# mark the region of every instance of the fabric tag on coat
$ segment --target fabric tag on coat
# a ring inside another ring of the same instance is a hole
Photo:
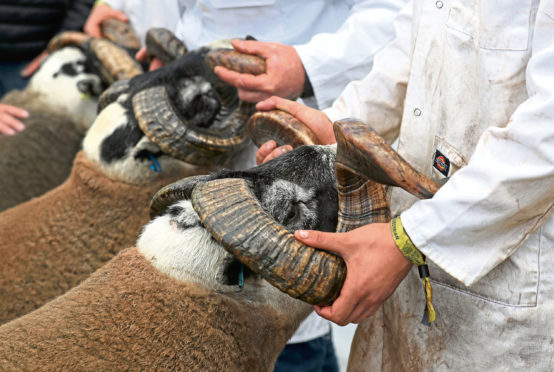
[[[447,178],[450,170],[450,160],[443,154],[438,150],[437,149],[434,156],[433,165],[435,169],[436,169],[442,174]]]

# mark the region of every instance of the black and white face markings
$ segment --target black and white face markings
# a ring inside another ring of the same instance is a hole
[[[103,87],[99,79],[92,78],[90,75],[98,75],[93,67],[92,63],[85,58],[78,60],[74,60],[63,63],[57,71],[52,74],[52,78],[55,79],[63,77],[75,78],[79,77],[76,84],[79,91],[84,94],[94,96],[98,96],[102,93]]]
[[[198,182],[227,178],[241,178],[245,179],[265,210],[278,222],[287,228],[291,232],[297,229],[314,229],[334,232],[337,224],[338,206],[338,199],[334,169],[335,152],[328,147],[320,146],[303,146],[261,166],[243,171],[222,170],[211,174]],[[192,228],[203,227],[197,215],[186,215],[187,211],[175,204],[166,210],[166,214],[172,216],[173,223],[183,231]],[[241,265],[236,259],[230,257],[225,260],[221,281],[225,284],[233,285],[237,283]],[[254,275],[249,271],[247,275]]]

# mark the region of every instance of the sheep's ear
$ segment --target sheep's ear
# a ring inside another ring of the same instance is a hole
[[[145,44],[147,52],[150,55],[158,58],[166,65],[187,53],[187,49],[184,43],[176,37],[172,32],[165,28],[150,28],[146,34],[145,40]]]

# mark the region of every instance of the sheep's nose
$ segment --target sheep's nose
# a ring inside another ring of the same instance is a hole
[[[87,79],[85,80],[80,80],[77,84],[77,86],[80,92],[84,94],[97,96],[100,95],[101,91],[100,83],[94,79]]]

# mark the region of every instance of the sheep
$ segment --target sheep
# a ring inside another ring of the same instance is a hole
[[[58,185],[69,175],[73,159],[79,148],[84,135],[96,116],[97,99],[105,86],[96,62],[97,56],[89,50],[88,43],[77,45],[73,44],[52,52],[31,79],[24,91],[12,91],[4,97],[2,102],[24,108],[31,114],[25,121],[26,129],[13,136],[0,136],[0,211],[16,205],[33,197],[38,196]],[[111,54],[116,47],[111,44],[107,49]],[[127,63],[131,64],[129,56]]]
[[[69,370],[171,370],[204,371],[228,370],[237,371],[271,371],[279,353],[300,323],[312,310],[311,306],[278,290],[247,268],[244,269],[244,286],[239,292],[240,263],[223,249],[203,226],[190,201],[185,198],[167,208],[145,227],[135,247],[126,249],[78,286],[33,312],[0,327],[0,370],[18,369]],[[334,231],[338,206],[333,167],[335,154],[332,146],[303,146],[259,167],[243,171],[220,170],[208,176],[199,176],[188,180],[195,188],[206,182],[242,178],[267,212],[288,229],[307,228]]]
[[[142,225],[148,221],[148,202],[157,189],[179,178],[212,171],[215,167],[209,164],[198,166],[177,159],[169,153],[180,154],[172,148],[166,151],[140,129],[138,122],[152,114],[152,108],[168,105],[179,107],[189,118],[202,118],[198,121],[205,131],[196,135],[192,150],[185,146],[186,159],[205,161],[204,157],[196,154],[202,152],[202,134],[213,124],[224,136],[208,135],[207,140],[217,140],[215,145],[225,144],[213,150],[213,143],[208,143],[208,155],[215,152],[220,161],[228,150],[233,153],[235,144],[241,148],[243,140],[236,142],[237,136],[233,130],[230,143],[226,145],[227,127],[244,126],[251,108],[244,109],[231,97],[234,107],[219,104],[217,92],[206,79],[215,76],[203,63],[203,54],[190,53],[177,65],[114,84],[120,95],[112,95],[83,139],[83,150],[77,154],[70,176],[63,184],[41,196],[0,213],[0,254],[3,258],[0,268],[0,324],[8,321],[35,309],[76,285],[121,249],[132,244]],[[148,96],[148,102],[136,101],[153,87],[158,87],[171,84],[172,96],[162,103],[156,97]],[[215,105],[206,117],[206,107],[199,103],[208,92],[208,102]],[[156,133],[153,123],[149,123],[149,129]]]

